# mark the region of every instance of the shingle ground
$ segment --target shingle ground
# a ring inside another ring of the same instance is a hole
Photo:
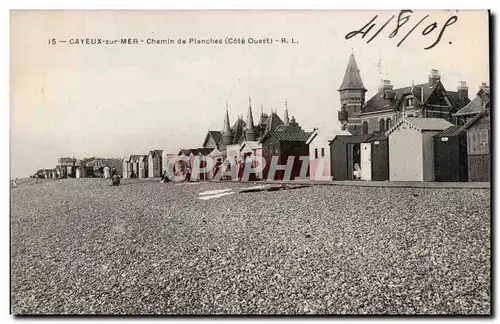
[[[11,191],[11,286],[12,312],[16,314],[490,314],[490,189],[375,188],[367,187],[317,186],[285,191],[238,193],[210,200],[197,200],[200,192],[216,189],[247,187],[255,184],[207,183],[188,185],[162,184],[157,181],[125,180],[120,187],[110,187],[108,181],[100,179],[66,179],[35,184],[26,183]]]

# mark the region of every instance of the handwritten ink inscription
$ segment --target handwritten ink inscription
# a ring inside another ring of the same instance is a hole
[[[428,50],[434,48],[441,40],[447,28],[456,23],[458,19],[457,15],[452,15],[440,28],[438,22],[434,21],[421,30],[421,34],[424,36],[431,34],[437,34],[437,35],[433,43],[423,49]],[[396,37],[404,26],[409,22],[413,12],[412,10],[401,10],[398,14],[395,27],[389,35],[389,39]],[[379,15],[375,15],[367,24],[360,29],[352,31],[346,34],[345,39],[348,40],[358,35],[362,35],[361,38],[365,38],[375,28],[376,24],[375,22]],[[401,39],[396,46],[398,47],[430,16],[426,15],[418,21]],[[377,37],[389,24],[397,15],[393,15],[386,21],[380,27],[367,41],[368,44]]]

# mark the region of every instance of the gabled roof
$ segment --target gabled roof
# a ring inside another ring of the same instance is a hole
[[[351,53],[343,81],[339,89],[339,91],[350,89],[366,90],[361,80],[360,71],[358,67],[353,53],[352,55]]]
[[[223,152],[216,148],[212,150],[209,154],[209,156],[214,157],[219,157],[224,155]]]
[[[315,128],[310,134],[309,138],[307,139],[306,144],[308,145],[317,137],[319,133],[319,129],[317,128]]]
[[[139,162],[139,160],[141,156],[142,155],[131,155],[131,159],[132,161],[130,162]]]
[[[480,96],[476,96],[476,97],[461,109],[454,114],[456,116],[472,115],[475,114],[482,112],[484,109],[483,105],[483,101]],[[488,100],[486,103],[490,102]]]
[[[387,135],[384,133],[380,133],[378,134],[374,134],[373,136],[366,140],[366,142],[370,142],[381,141],[388,139]]]
[[[439,133],[433,136],[438,138],[443,137],[451,137],[461,135],[459,134],[465,131],[464,125],[453,125]]]
[[[307,141],[306,144],[310,144],[315,140],[319,138],[320,141],[326,141],[330,142],[332,140],[337,136],[342,135],[352,135],[349,131],[345,130],[342,130],[332,129],[320,127],[321,128],[316,128],[312,133],[311,131],[311,135]]]
[[[261,144],[267,137],[271,136],[275,137],[278,141],[283,142],[306,142],[310,136],[311,136],[312,132],[296,131],[296,132],[274,131],[268,131],[263,137],[260,141]]]
[[[198,150],[196,149],[181,149],[178,153],[177,155],[181,155],[182,154],[186,156],[192,155],[190,154],[196,155],[198,154]]]
[[[367,113],[380,111],[387,110],[393,110],[399,106],[399,105],[406,96],[412,94],[417,101],[421,104],[426,102],[436,87],[439,82],[434,86],[430,87],[429,83],[424,83],[413,86],[413,91],[411,86],[390,90],[380,90],[373,96],[368,100],[362,110],[362,113]],[[423,92],[423,102],[422,99],[422,90]]]
[[[244,135],[244,131],[246,124],[243,120],[239,118],[235,123],[232,128],[233,142],[233,144],[239,143],[240,138]]]
[[[212,148],[199,148],[198,150],[198,154],[200,154],[206,156],[210,154],[214,149]]]
[[[266,127],[266,131],[274,131],[277,127],[278,126],[284,124],[284,123],[278,115],[274,112],[267,117],[267,118],[264,123]]]
[[[149,152],[148,156],[152,156],[153,158],[158,156],[161,157],[163,152],[163,150],[153,150]]]
[[[410,125],[420,132],[427,131],[442,131],[454,125],[444,119],[440,118],[420,118],[408,117],[399,121],[385,133],[388,136],[393,132],[403,123]]]
[[[218,146],[219,145],[222,143],[222,132],[218,131],[213,131],[209,130],[202,145],[203,146],[205,146],[207,143],[209,138],[212,137]]]
[[[482,119],[488,117],[486,113],[486,110],[483,110],[483,111],[479,113],[470,120],[464,125],[464,129],[466,130],[470,128],[472,126],[477,122]]]
[[[450,100],[455,107],[459,108],[459,109],[463,107],[467,104],[471,102],[472,101],[468,98],[465,98],[461,100],[459,96],[459,92],[457,91],[446,91],[447,94]]]
[[[300,126],[296,125],[290,125],[292,124],[287,125],[285,124],[281,124],[283,125],[278,125],[275,130],[277,131],[294,132],[300,131],[302,130]]]
[[[255,149],[259,148],[259,141],[243,141],[240,147],[240,152],[244,147],[245,145],[249,147],[251,148],[249,149]]]
[[[330,145],[331,145],[335,142],[340,142],[344,144],[356,144],[365,142],[373,136],[374,135],[368,134],[364,134],[360,135],[336,135],[334,139],[330,141]]]

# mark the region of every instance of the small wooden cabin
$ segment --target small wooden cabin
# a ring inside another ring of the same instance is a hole
[[[148,155],[141,155],[139,156],[138,157],[138,177],[141,178],[147,178],[148,176]]]
[[[264,179],[268,179],[272,159],[274,156],[278,156],[278,165],[283,166],[287,164],[288,158],[292,156],[295,157],[292,167],[290,178],[284,180],[292,180],[301,176],[302,161],[299,157],[309,157],[309,149],[306,143],[312,133],[301,131],[268,131],[260,141],[262,148],[262,155],[266,162],[266,165],[262,174]],[[283,180],[285,175],[285,170],[276,170],[273,180]],[[308,168],[307,170],[305,177],[309,177]]]
[[[486,182],[491,181],[491,124],[489,112],[485,111],[471,120],[464,126],[467,132],[468,164],[468,175],[469,181]]]
[[[354,180],[356,177],[354,172],[356,167],[361,167],[361,158],[360,153],[361,143],[367,142],[367,140],[374,135],[366,134],[361,135],[337,135],[330,143],[330,155],[331,175],[333,180]]]
[[[452,126],[434,136],[434,151],[435,173],[435,181],[442,182],[463,182],[468,180],[468,168],[467,145],[467,140],[466,131],[463,125],[459,126]]]
[[[372,181],[389,181],[389,152],[388,137],[383,133],[373,136],[361,144],[361,180]]]
[[[162,156],[163,150],[153,150],[149,152],[148,157],[148,177],[152,178],[155,177],[161,177],[162,173]]]

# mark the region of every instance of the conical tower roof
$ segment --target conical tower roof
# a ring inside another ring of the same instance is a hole
[[[247,116],[246,129],[245,134],[246,139],[252,141],[256,140],[257,134],[254,124],[252,110],[251,103],[251,99],[249,96],[249,104]]]
[[[339,89],[339,91],[351,89],[360,89],[367,91],[364,86],[360,75],[360,71],[357,65],[354,54],[351,54],[349,60],[343,81]]]
[[[232,136],[232,130],[230,125],[228,109],[228,105],[226,102],[226,111],[224,121],[223,129],[222,134],[225,136]]]

